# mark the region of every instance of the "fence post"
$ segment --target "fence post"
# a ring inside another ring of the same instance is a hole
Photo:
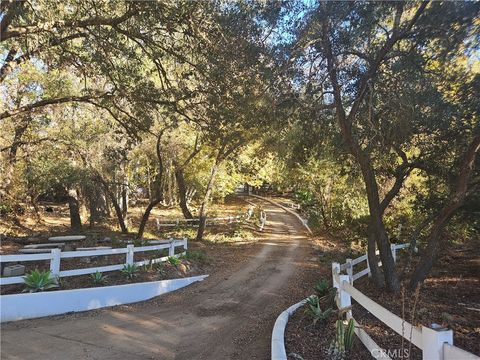
[[[332,286],[338,289],[339,287],[339,283],[337,282],[337,278],[336,273],[339,273],[340,271],[340,264],[337,262],[332,262],[331,267],[332,265]]]
[[[158,218],[157,217],[156,222],[157,230],[161,230],[160,229],[161,225],[160,227],[160,222]]]
[[[171,237],[169,240],[170,241],[169,248],[169,257],[174,256],[175,252],[175,246],[174,241]]]
[[[352,259],[348,258],[346,260],[346,268],[347,274],[349,278],[348,282],[353,285],[353,268]]]
[[[367,258],[366,259],[368,271],[368,276],[370,279],[371,275],[371,272],[369,264],[368,253],[367,251],[366,256]]]
[[[453,331],[451,330],[443,329],[439,326],[433,323],[432,326],[436,326],[438,328],[431,328],[422,326],[422,344],[423,348],[422,353],[422,359],[427,360],[444,360],[443,344],[446,343],[453,345]]]
[[[390,245],[393,259],[396,264],[396,245],[394,244],[392,244]]]
[[[130,244],[131,245],[127,245],[126,262],[127,265],[133,265],[134,261],[134,245]]]
[[[187,251],[188,247],[188,242],[187,238],[183,238],[183,242],[184,250]]]
[[[61,253],[61,249],[57,248],[51,250],[52,258],[50,261],[50,265],[51,277],[58,277],[60,274],[60,269]]]
[[[349,282],[349,275],[339,275],[339,280],[340,286],[337,293],[337,305],[339,309],[341,309],[346,308],[351,306],[351,297],[349,293],[344,290],[343,289],[343,282]],[[348,310],[346,314],[347,318],[348,319],[352,317],[352,313],[351,309],[349,310]]]

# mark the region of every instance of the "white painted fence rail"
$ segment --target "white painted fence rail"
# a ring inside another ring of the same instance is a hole
[[[366,275],[370,275],[370,269],[368,265],[368,256],[364,255],[354,259],[347,259],[345,264],[332,263],[332,268],[333,286],[337,288],[337,305],[339,309],[350,307],[352,298],[359,304],[387,326],[408,341],[410,341],[422,351],[422,359],[427,360],[479,360],[480,358],[475,355],[453,346],[453,334],[452,330],[437,328],[432,328],[423,326],[417,327],[405,321],[400,317],[380,305],[365,295],[353,286],[354,281]],[[396,351],[397,356],[400,349],[389,349],[385,350],[378,346],[353,318],[351,310],[347,312],[347,318],[353,319],[356,325],[355,332],[358,337],[376,359],[390,359],[388,354]],[[396,250],[407,248],[409,244],[396,245],[392,244],[391,249],[394,260],[396,260]],[[362,263],[366,262],[366,268],[357,273],[354,273],[354,266]],[[343,270],[347,274],[341,274]]]
[[[132,264],[139,266],[166,261],[170,255],[177,257],[186,253],[188,242],[186,238],[184,239],[174,239],[166,240],[163,244],[136,247],[133,245],[127,245],[126,248],[121,248],[81,251],[62,251],[58,248],[52,249],[50,253],[35,254],[7,255],[0,256],[0,263],[15,262],[22,262],[46,260],[50,260],[50,270],[53,277],[62,277],[75,276],[100,272],[108,272],[123,269],[125,265]],[[68,258],[95,257],[95,256],[116,255],[119,254],[125,254],[125,263],[103,266],[85,268],[60,271],[61,259]],[[167,248],[169,252],[168,256],[140,261],[134,261],[134,254],[140,252],[158,251]],[[0,277],[0,285],[24,283],[24,276],[16,276],[14,277]],[[184,251],[180,254],[175,254],[176,247],[182,247]]]

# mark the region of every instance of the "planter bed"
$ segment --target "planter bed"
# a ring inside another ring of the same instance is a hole
[[[85,311],[103,308],[117,305],[128,304],[147,300],[165,293],[173,291],[186,286],[194,282],[202,280],[209,275],[203,275],[194,277],[148,282],[120,285],[69,290],[52,291],[9,295],[5,295],[1,297],[1,303],[0,322],[14,321],[69,313]]]
[[[328,354],[328,350],[330,345],[335,338],[335,324],[337,317],[333,314],[327,322],[318,322],[314,327],[311,318],[305,314],[305,305],[297,310],[290,318],[288,322],[285,334],[285,345],[287,356],[289,360],[297,360],[301,359],[308,360],[331,360],[332,358]],[[356,360],[371,360],[372,357],[367,349],[363,345],[358,338],[355,337],[353,348],[351,354],[347,355],[347,359]]]
[[[179,265],[175,266],[168,262],[164,262],[153,268],[146,266],[140,266],[134,278],[130,280],[126,278],[124,274],[119,271],[115,271],[105,272],[106,280],[104,286],[128,284],[142,282],[182,278],[188,276],[193,276],[208,273],[211,267],[201,262],[182,259]],[[89,288],[95,285],[90,275],[79,275],[81,276],[61,277],[59,281],[60,287],[50,291],[66,290],[85,288]],[[2,295],[21,293],[25,288],[24,284],[1,285],[0,290]],[[82,267],[102,266],[102,261],[97,261],[87,264],[83,264]],[[38,266],[39,269],[48,270],[48,266],[44,261],[43,266]],[[112,255],[109,260],[105,260],[105,264],[112,264],[111,258],[119,255]],[[75,268],[80,260],[77,258],[74,264],[70,264],[72,268]],[[118,258],[118,264],[125,258],[123,255]],[[31,263],[29,270],[36,268]],[[138,260],[144,260],[140,255]],[[63,270],[68,269],[67,265]]]

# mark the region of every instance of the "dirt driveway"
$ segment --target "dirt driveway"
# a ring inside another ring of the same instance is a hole
[[[84,313],[5,324],[1,330],[1,356],[2,360],[15,359],[171,359],[268,359],[270,355],[270,339],[273,323],[280,312],[287,306],[302,299],[308,292],[307,279],[319,276],[309,239],[300,223],[291,215],[268,203],[263,203],[267,216],[267,225],[261,241],[250,251],[246,252],[244,261],[230,264],[202,282],[143,303]]]

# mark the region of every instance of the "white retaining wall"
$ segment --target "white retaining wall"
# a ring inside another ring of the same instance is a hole
[[[205,279],[209,275],[202,275],[193,277],[131,284],[80,289],[40,292],[38,293],[28,293],[0,296],[0,322],[13,321],[63,314],[71,312],[78,312],[125,304],[133,303],[147,300],[152,298],[181,288],[198,281]]]
[[[284,335],[286,326],[289,318],[297,309],[305,304],[306,300],[305,300],[293,305],[281,313],[276,320],[273,329],[272,333],[271,348],[271,360],[287,360],[287,356],[285,348],[284,339]]]

